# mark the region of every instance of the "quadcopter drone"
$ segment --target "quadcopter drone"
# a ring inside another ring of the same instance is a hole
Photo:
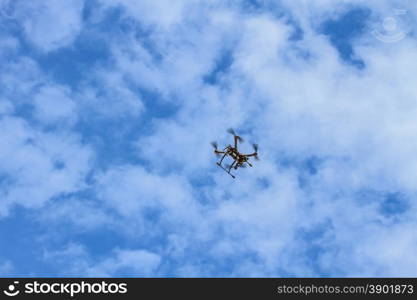
[[[258,161],[258,144],[252,144],[253,148],[254,148],[254,152],[250,154],[243,154],[238,151],[238,142],[243,142],[243,139],[235,133],[234,129],[230,129],[226,131],[234,136],[234,147],[229,145],[221,151],[218,150],[218,146],[216,142],[211,143],[214,148],[214,153],[219,157],[223,154],[220,160],[216,164],[224,170],[230,175],[234,178],[236,177],[230,173],[232,168],[237,169],[240,167],[245,168],[248,164],[251,168],[252,165],[249,161],[249,157],[253,157]],[[225,165],[225,167],[223,167],[222,163],[226,155],[233,159],[233,163],[229,165]]]

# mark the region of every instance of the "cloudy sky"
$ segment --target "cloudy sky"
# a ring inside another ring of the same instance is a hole
[[[0,275],[5,276],[172,276],[180,277],[323,276],[417,276],[417,62],[416,19],[417,5],[416,1],[316,0],[139,0],[0,0]],[[216,166],[210,142],[216,139],[220,145],[232,142],[225,130],[231,126],[248,141],[241,146],[244,151],[251,151],[249,141],[260,144],[260,160],[251,168],[237,171],[235,181]]]

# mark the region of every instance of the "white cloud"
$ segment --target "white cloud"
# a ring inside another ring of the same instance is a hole
[[[126,249],[114,248],[108,256],[98,260],[91,256],[87,249],[82,245],[77,243],[71,242],[61,249],[55,250],[45,249],[43,255],[44,262],[53,262],[57,265],[63,267],[58,273],[67,276],[71,276],[104,277],[120,276],[132,276],[141,277],[152,276],[157,272],[161,262],[161,257],[157,254],[144,249]]]
[[[76,105],[71,98],[70,89],[53,83],[45,76],[35,61],[26,57],[20,57],[4,63],[0,78],[2,86],[0,108],[1,113],[0,126],[3,130],[0,134],[1,138],[4,143],[0,151],[0,158],[2,162],[0,169],[2,180],[0,186],[0,213],[2,217],[9,214],[10,209],[15,205],[20,205],[27,208],[40,208],[54,197],[77,191],[85,186],[85,176],[90,171],[93,155],[91,149],[81,143],[79,134],[67,130],[67,125],[73,124],[77,119]],[[57,131],[45,131],[43,125],[57,125]],[[41,121],[37,125],[33,120]]]
[[[117,232],[117,222],[110,217],[102,208],[98,203],[93,202],[85,197],[74,197],[76,196],[65,199],[59,199],[53,202],[49,205],[44,206],[37,216],[40,221],[58,225],[63,224],[67,227],[70,225],[76,225],[76,227],[71,227],[71,231],[75,229],[81,232],[87,232],[96,229],[110,228]]]
[[[38,66],[38,64],[32,59],[24,56],[5,62],[1,71],[1,77],[0,79],[4,87],[1,91],[4,97],[8,98],[15,106],[32,100],[29,96],[38,85],[44,83],[45,78]]]
[[[147,211],[155,209],[161,212],[163,218],[167,210],[169,212],[168,216],[184,220],[192,220],[197,221],[196,205],[194,202],[189,183],[179,176],[172,175],[168,176],[161,176],[147,172],[144,168],[137,166],[121,166],[110,170],[97,176],[96,186],[98,198],[121,215],[128,218],[144,217]]]
[[[76,136],[66,133],[61,133],[62,135],[43,133],[33,129],[22,119],[13,117],[6,117],[0,120],[1,138],[4,143],[0,151],[0,159],[2,163],[0,171],[5,178],[7,184],[1,186],[1,215],[7,214],[11,205],[18,204],[28,208],[39,207],[52,198],[59,195],[76,191],[85,185],[84,179],[91,166],[92,153],[89,148],[80,144]]]
[[[112,274],[133,274],[137,277],[151,276],[157,273],[157,269],[161,262],[161,256],[143,249],[135,250],[128,250],[116,249],[113,256],[106,259],[90,267],[88,271],[88,275],[96,277],[97,276],[112,276]]]
[[[33,103],[35,108],[34,113],[34,117],[40,121],[48,125],[53,124],[67,123],[72,124],[76,119],[76,106],[74,102],[70,97],[68,89],[58,86],[45,86],[40,89],[39,93],[36,94],[33,100]]]
[[[145,112],[145,108],[140,96],[131,89],[127,80],[125,80],[123,74],[119,73],[112,69],[104,68],[98,68],[89,78],[96,82],[100,82],[100,88],[92,87],[88,82],[83,85],[83,88],[77,96],[77,100],[81,105],[82,109],[81,113],[84,113],[84,118],[90,118],[94,121],[96,116],[100,117],[109,118],[138,117]],[[94,117],[90,116],[93,112]]]
[[[53,260],[57,263],[57,259],[61,264],[63,262],[62,259],[67,259],[67,257],[84,257],[88,255],[88,253],[86,249],[80,244],[75,243],[71,242],[63,248],[59,250],[50,251],[46,249],[44,249],[42,258],[47,261],[49,260]]]
[[[42,51],[47,52],[53,51],[59,48],[69,46],[77,36],[81,30],[82,26],[82,16],[83,0],[67,1],[53,1],[55,0],[45,1],[36,0],[34,1],[20,1],[17,10],[16,14],[19,20],[22,24],[27,38],[31,42]]]
[[[110,1],[101,1],[103,5],[108,6],[110,5],[115,6],[123,7],[126,13],[137,19],[147,25],[158,27],[159,29],[166,30],[175,25],[181,22],[186,14],[190,12],[185,8],[189,8],[191,4],[198,1],[170,0],[153,1],[151,0],[136,1],[130,0],[112,0]]]

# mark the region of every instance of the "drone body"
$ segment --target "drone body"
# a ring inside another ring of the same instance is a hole
[[[223,155],[217,165],[226,171],[230,175],[234,178],[236,177],[230,173],[232,168],[237,169],[240,167],[244,168],[247,164],[251,167],[253,166],[249,162],[249,157],[253,157],[258,160],[258,154],[257,152],[258,148],[258,144],[253,144],[254,152],[250,154],[243,154],[239,152],[238,147],[238,142],[243,142],[243,139],[235,133],[235,132],[232,128],[227,131],[234,136],[234,146],[229,145],[221,151],[217,150],[217,143],[213,141],[212,145],[214,148],[214,153],[219,156],[223,154]],[[223,160],[227,156],[233,159],[233,163],[225,168],[222,164]]]

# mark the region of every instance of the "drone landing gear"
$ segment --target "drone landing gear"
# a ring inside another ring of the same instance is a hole
[[[225,169],[218,161],[216,164],[225,171],[227,172],[225,173],[228,173],[234,180],[235,178],[235,176],[230,173],[230,170]]]

